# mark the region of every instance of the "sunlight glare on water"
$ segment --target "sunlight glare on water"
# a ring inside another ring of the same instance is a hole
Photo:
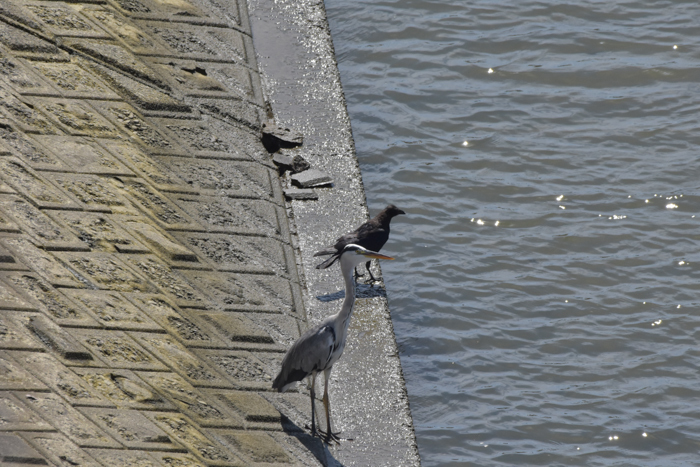
[[[392,202],[408,213],[392,221],[392,235],[384,250],[398,260],[382,264],[422,459],[425,466],[511,466],[518,465],[575,466],[692,466],[699,464],[700,418],[698,285],[700,277],[699,161],[700,125],[700,3],[687,1],[611,2],[412,0],[325,0],[371,213]]]

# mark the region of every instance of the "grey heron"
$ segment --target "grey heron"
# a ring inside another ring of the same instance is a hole
[[[316,430],[315,409],[315,384],[317,374],[323,372],[325,377],[323,402],[326,413],[326,428],[325,439],[326,443],[339,442],[338,434],[332,432],[328,390],[328,386],[331,370],[342,354],[347,340],[347,332],[355,301],[355,284],[353,273],[355,267],[373,258],[391,260],[392,258],[367,249],[359,245],[351,244],[345,246],[339,255],[341,269],[345,284],[345,297],[340,311],[336,314],[328,317],[305,332],[291,347],[284,356],[279,373],[274,380],[272,387],[282,393],[308,376],[311,376],[311,407],[312,411],[311,432],[312,436],[321,437],[324,433]]]
[[[337,261],[345,246],[349,244],[356,244],[373,251],[378,252],[384,245],[389,237],[391,219],[398,215],[406,213],[391,203],[376,216],[370,220],[364,223],[355,230],[338,238],[335,244],[315,253],[314,256],[320,256],[333,255],[315,267],[320,269],[325,269]],[[366,268],[370,276],[370,281],[377,281],[370,269],[371,261],[366,261]]]

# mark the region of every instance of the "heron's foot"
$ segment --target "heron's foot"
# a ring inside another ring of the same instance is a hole
[[[340,438],[339,436],[341,432],[338,432],[334,433],[331,431],[327,431],[329,432],[320,432],[324,435],[323,438],[325,443],[329,445],[333,444],[334,443],[338,445],[340,444],[340,441],[353,441],[353,439],[347,438]]]
[[[313,437],[318,438],[320,439],[325,437],[325,433],[316,429],[315,427],[310,427],[309,425],[305,425],[305,429],[310,432],[308,433]]]

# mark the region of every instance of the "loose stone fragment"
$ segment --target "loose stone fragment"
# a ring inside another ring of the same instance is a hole
[[[290,188],[283,190],[284,194],[287,199],[294,200],[318,200],[318,194],[312,189],[304,189]]]
[[[273,162],[277,165],[281,172],[289,170],[293,173],[299,173],[309,169],[311,167],[308,161],[305,160],[301,155],[297,154],[293,156],[281,151],[275,153],[273,157]]]
[[[276,124],[272,121],[269,121],[262,124],[262,143],[268,151],[268,152],[273,153],[282,148],[291,148],[299,146],[303,144],[303,135],[295,131],[283,127]]]
[[[307,188],[327,185],[331,185],[333,183],[333,179],[325,173],[315,169],[311,169],[298,174],[293,175],[291,178],[293,183],[303,188]]]

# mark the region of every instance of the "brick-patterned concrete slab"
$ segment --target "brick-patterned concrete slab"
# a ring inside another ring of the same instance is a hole
[[[35,170],[69,170],[57,156],[50,151],[50,148],[45,148],[31,137],[19,131],[16,131],[11,127],[4,128],[0,127],[0,141],[8,148],[9,154],[15,155],[21,160]]]
[[[183,311],[163,295],[151,294],[140,294],[135,293],[124,295],[156,322],[174,338],[187,347],[222,348],[228,347],[227,343],[223,340],[212,326],[198,316],[194,310]]]
[[[77,100],[67,99],[43,98],[41,99],[35,98],[27,98],[28,102],[40,110],[59,128],[66,133],[78,136],[92,136],[108,138],[118,138],[119,134],[116,128],[88,104]]]
[[[270,169],[248,162],[239,162],[227,160],[207,160],[168,156],[160,156],[155,159],[160,161],[199,192],[204,195],[225,195],[231,197],[236,197],[256,199],[271,199],[274,195],[272,184],[272,174]]]
[[[57,96],[76,98],[103,99],[117,100],[121,97],[105,85],[101,79],[94,74],[79,65],[80,60],[74,60],[73,62],[61,63],[34,61],[32,64],[34,69],[47,81],[51,83],[58,91]],[[43,92],[48,95],[56,94],[56,92],[47,91]],[[33,90],[32,94],[41,94]]]
[[[37,337],[31,334],[19,317],[15,317],[15,312],[11,312],[4,310],[0,312],[0,347],[5,350],[21,350],[44,351],[45,347]]]
[[[43,343],[54,353],[61,357],[65,360],[76,361],[92,360],[92,354],[74,340],[72,336],[65,330],[43,315],[29,315],[24,325]]]
[[[120,219],[105,213],[93,213],[65,211],[55,211],[50,213],[50,217],[59,219],[72,230],[90,249],[112,253],[116,252],[121,253],[142,254],[151,252],[148,248],[120,227]]]
[[[267,433],[255,433],[243,431],[223,430],[217,430],[215,433],[216,438],[220,440],[222,444],[237,452],[241,453],[244,460],[251,464],[262,464],[271,466],[287,466],[294,463],[294,458]]]
[[[229,407],[237,412],[249,422],[259,422],[276,423],[278,427],[281,422],[281,414],[273,405],[259,395],[254,392],[248,391],[228,391],[226,392],[218,392],[218,398]]]
[[[49,431],[54,428],[38,414],[33,411],[14,394],[7,392],[0,392],[0,432],[18,430],[43,431]]]
[[[4,465],[15,464],[47,465],[48,463],[44,457],[23,439],[16,435],[12,434],[0,434],[0,460]]]
[[[62,225],[49,217],[33,205],[20,197],[12,196],[3,196],[0,200],[0,213],[6,215],[23,228],[34,241],[39,246],[46,250],[88,251],[88,246]]]
[[[186,233],[174,235],[184,244],[188,245],[202,257],[207,259],[217,270],[242,273],[276,275],[286,277],[295,277],[295,264],[289,264],[288,256],[293,256],[292,251],[286,251],[288,246],[278,240],[265,237]]]
[[[18,352],[0,351],[0,390],[18,390],[41,391],[48,390],[48,387],[38,379],[28,372],[26,368],[10,356]]]
[[[201,290],[206,290],[218,308],[227,311],[257,311],[273,313],[292,312],[294,307],[290,286],[288,281],[274,276],[264,275],[247,275],[224,272],[215,272],[192,270],[187,270],[180,273]]]
[[[52,255],[38,248],[27,239],[23,238],[13,238],[2,240],[5,246],[16,255],[25,259],[27,263],[31,265],[32,269],[46,280],[53,286],[61,287],[82,288],[86,287],[85,283],[80,280],[77,276],[67,269]]]
[[[133,268],[141,273],[156,285],[160,291],[175,300],[178,306],[184,307],[207,308],[211,306],[211,302],[206,297],[206,293],[202,293],[195,289],[187,279],[179,272],[175,271],[165,263],[154,255],[133,255],[125,259]]]
[[[35,412],[43,417],[75,443],[82,447],[105,447],[116,448],[121,446],[116,441],[103,432],[100,428],[55,394],[50,394],[34,392],[28,393],[17,393]]]
[[[217,27],[196,27],[191,25],[150,21],[138,21],[139,26],[157,38],[167,46],[169,57],[177,58],[196,59],[208,61],[231,62],[247,63],[250,54],[247,49],[252,46],[246,40],[246,36],[237,30]]]
[[[120,331],[104,331],[98,334],[91,330],[79,329],[69,330],[76,340],[91,351],[109,367],[117,369],[150,370],[164,371],[168,368],[126,334]]]
[[[184,446],[201,461],[211,466],[241,466],[246,465],[233,452],[222,445],[221,443],[199,430],[197,426],[190,420],[186,417],[180,414],[166,413],[150,413],[145,414],[174,439]]]
[[[176,372],[194,386],[224,388],[231,387],[230,383],[225,379],[214,369],[200,360],[197,356],[188,350],[173,337],[150,333],[131,333],[132,337],[144,347],[163,361],[168,363],[171,369]]]
[[[56,134],[60,132],[57,127],[46,118],[41,112],[37,111],[31,103],[26,97],[20,98],[8,91],[2,86],[0,86],[0,115],[4,115],[11,119],[18,128],[27,133],[46,134]],[[0,21],[0,39],[3,32],[3,23]],[[11,32],[13,34],[16,30]]]
[[[88,385],[75,373],[57,359],[47,353],[37,352],[11,352],[11,356],[23,367],[29,369],[37,378],[41,380],[56,393],[60,395],[74,406],[115,407],[111,402]],[[28,388],[21,388],[28,391]]]
[[[101,465],[112,467],[130,467],[134,466],[143,467],[165,467],[157,459],[152,457],[149,452],[143,451],[96,449],[87,449],[86,451],[95,459],[99,461]]]
[[[76,50],[103,62],[137,78],[146,80],[158,86],[164,84],[162,78],[158,75],[149,67],[145,63],[119,44],[114,43],[110,41],[105,41],[85,39],[87,40],[65,41],[68,45]]]
[[[272,380],[274,376],[273,371],[258,358],[250,352],[246,351],[194,350],[198,355],[208,361],[223,374],[227,375],[235,388],[247,390],[269,390]]]
[[[75,372],[88,384],[116,406],[122,408],[141,410],[171,411],[176,410],[176,406],[172,404],[133,372],[128,370],[96,369],[74,368]]]
[[[144,179],[149,181],[157,190],[184,193],[192,193],[197,194],[198,190],[194,188],[190,184],[168,169],[170,165],[167,160],[162,164],[158,163],[157,160],[143,153],[139,147],[126,141],[120,140],[99,139],[98,142]]]
[[[109,38],[104,32],[79,15],[78,9],[73,6],[60,2],[41,2],[33,1],[24,3],[26,9],[30,11],[45,30],[55,35],[75,37]]]
[[[37,309],[32,303],[26,300],[16,291],[6,283],[0,281],[0,310],[18,310],[29,311]]]
[[[74,301],[82,305],[87,309],[93,310],[93,313],[100,325],[106,329],[150,331],[161,332],[162,328],[139,309],[117,292],[95,291],[97,290],[66,290],[64,293],[70,297]]]
[[[245,424],[244,419],[237,414],[226,409],[226,405],[221,403],[212,393],[218,393],[220,389],[208,390],[195,388],[184,378],[177,374],[160,372],[138,372],[141,379],[145,381],[160,394],[174,405],[183,413],[200,426],[209,427],[243,428]]]
[[[101,175],[124,176],[132,176],[133,172],[125,166],[106,150],[85,138],[54,135],[38,136],[34,138],[47,147],[51,148],[64,162],[64,165],[73,168],[75,172],[82,173],[89,173]]]
[[[89,282],[92,288],[99,288],[103,290],[109,290],[127,292],[155,292],[155,287],[115,256],[96,252],[79,254],[68,252],[56,252],[55,256],[77,273],[84,280]]]
[[[253,235],[281,236],[282,230],[277,217],[276,207],[270,203],[260,200],[233,199],[226,197],[208,197],[202,196],[196,197],[181,195],[175,197],[175,202],[180,206],[205,229],[210,232],[227,233],[236,233]]]
[[[12,158],[2,158],[0,161],[0,176],[4,181],[36,206],[40,208],[65,209],[78,209],[78,203],[28,166],[23,163],[18,159]]]
[[[102,467],[96,461],[87,454],[85,450],[81,448],[60,433],[24,432],[20,435],[38,450],[53,465],[64,467],[72,466],[89,467]]]
[[[21,59],[13,59],[0,48],[0,79],[21,94],[40,94],[53,95],[57,92],[54,88],[32,71],[32,65],[24,66]]]
[[[168,451],[181,451],[185,450],[180,445],[173,443],[169,436],[137,410],[86,408],[82,408],[80,411],[113,437],[129,449],[157,450]]]

